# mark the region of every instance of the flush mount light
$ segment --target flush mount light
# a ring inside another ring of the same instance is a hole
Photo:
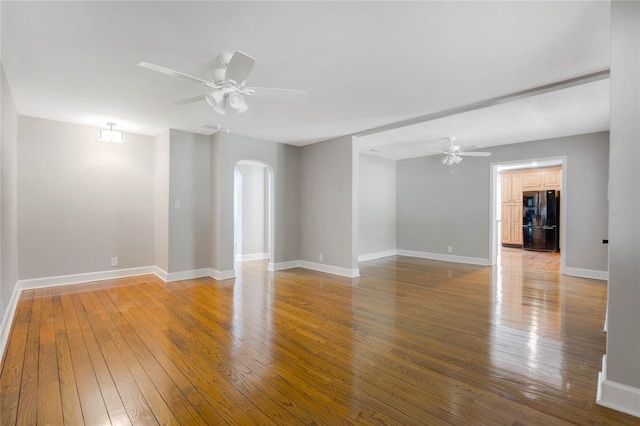
[[[115,143],[124,143],[123,137],[123,133],[121,131],[113,130],[113,126],[115,126],[115,123],[107,123],[110,129],[100,129],[100,140],[104,142]]]

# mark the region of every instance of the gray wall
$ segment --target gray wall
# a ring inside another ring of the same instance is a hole
[[[599,133],[494,147],[489,150],[493,153],[490,157],[468,158],[453,168],[440,164],[440,156],[433,156],[397,161],[397,224],[397,248],[434,253],[447,254],[447,245],[453,246],[453,255],[489,259],[490,211],[490,163],[495,163],[558,156],[567,156],[566,175],[566,194],[562,194],[562,202],[566,204],[566,246],[564,250],[567,267],[607,271],[607,248],[600,243],[608,234],[608,222],[604,213],[607,207],[608,154],[608,132]]]
[[[210,266],[211,228],[210,177],[210,138],[207,136],[171,129],[170,134],[169,198],[169,259],[167,272],[175,272],[206,268]],[[180,208],[176,208],[176,201],[180,201]]]
[[[350,136],[334,139],[301,147],[300,170],[300,215],[301,219],[300,260],[319,263],[319,254],[323,254],[325,264],[350,269],[357,268],[357,198],[354,204],[354,196],[357,196],[357,166],[358,154],[354,150],[354,143]]]
[[[18,219],[17,204],[18,182],[18,117],[11,92],[3,70],[0,65],[1,83],[1,111],[0,170],[1,174],[0,181],[0,244],[1,261],[0,266],[0,299],[5,309],[11,297],[18,279]],[[3,316],[0,312],[0,322]]]
[[[612,1],[611,95],[610,200],[611,215],[609,225],[609,261],[610,265],[609,280],[607,353],[606,375],[608,380],[634,387],[636,392],[640,387],[640,281],[640,227],[638,215],[640,208],[640,79],[640,3]],[[633,411],[640,412],[636,393]]]
[[[170,176],[169,172],[170,168],[170,131],[168,130],[154,137],[154,261],[154,265],[166,272],[169,272],[169,188]]]
[[[211,266],[218,271],[228,271],[234,269],[233,247],[234,219],[233,208],[234,186],[234,169],[239,160],[252,160],[264,163],[273,171],[275,184],[274,193],[275,200],[274,235],[274,263],[298,260],[297,254],[299,222],[297,207],[298,178],[298,147],[236,135],[219,132],[211,136],[211,223],[213,237],[211,255]]]
[[[299,167],[300,157],[300,148],[279,143],[276,147],[276,161],[278,168],[275,178],[275,193],[274,208],[276,213],[275,232],[274,259],[270,262],[284,262],[299,259],[300,227],[300,171]]]
[[[359,255],[382,252],[396,249],[396,161],[363,154],[359,154],[359,240],[358,251]]]
[[[268,248],[266,245],[266,235],[268,223],[266,221],[266,201],[265,196],[266,182],[265,167],[239,164],[237,167],[242,176],[242,255],[268,253]]]
[[[18,261],[19,279],[25,279],[111,270],[111,256],[119,256],[118,269],[154,265],[153,228],[154,205],[153,200],[154,169],[153,137],[126,134],[124,144],[110,144],[99,141],[97,128],[29,117],[19,116],[18,171]]]

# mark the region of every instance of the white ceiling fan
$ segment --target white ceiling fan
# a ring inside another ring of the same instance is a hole
[[[444,155],[441,160],[442,165],[453,165],[457,164],[461,162],[463,156],[467,156],[484,157],[492,155],[490,152],[486,152],[476,151],[467,152],[463,151],[462,147],[458,145],[454,145],[455,137],[448,137],[449,144],[444,147],[442,151],[431,151],[439,153]]]
[[[168,75],[182,78],[212,89],[209,93],[193,97],[176,102],[176,104],[186,104],[205,100],[217,113],[225,114],[228,110],[239,114],[245,112],[249,107],[246,102],[245,96],[252,96],[283,100],[306,100],[307,92],[298,90],[277,88],[259,87],[245,87],[245,81],[252,69],[255,62],[254,58],[240,51],[234,53],[223,53],[216,58],[216,66],[213,71],[213,77],[211,81],[206,80],[164,67],[146,62],[139,62],[139,66]]]

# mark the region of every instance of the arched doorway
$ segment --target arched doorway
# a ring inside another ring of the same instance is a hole
[[[237,262],[269,259],[269,264],[273,262],[273,249],[274,245],[273,238],[273,171],[269,165],[259,161],[251,160],[242,160],[237,162],[234,171],[234,261]]]

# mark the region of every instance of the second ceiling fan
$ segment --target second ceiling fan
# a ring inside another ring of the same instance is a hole
[[[448,137],[449,144],[444,147],[442,151],[431,151],[439,153],[444,155],[441,160],[442,165],[453,165],[457,164],[461,162],[463,156],[469,156],[484,157],[492,155],[490,152],[486,152],[476,151],[467,152],[463,151],[462,147],[458,145],[454,145],[455,137]]]
[[[194,82],[212,89],[210,92],[176,102],[178,104],[186,104],[205,100],[217,113],[224,114],[228,111],[234,112],[239,114],[245,112],[249,107],[244,96],[251,97],[251,96],[283,100],[306,100],[307,92],[298,90],[278,88],[260,87],[245,87],[245,82],[251,71],[255,62],[255,58],[237,50],[234,54],[224,53],[216,57],[216,65],[213,71],[213,77],[211,81],[206,80],[164,67],[146,62],[139,62],[139,66],[168,75],[181,78]]]

